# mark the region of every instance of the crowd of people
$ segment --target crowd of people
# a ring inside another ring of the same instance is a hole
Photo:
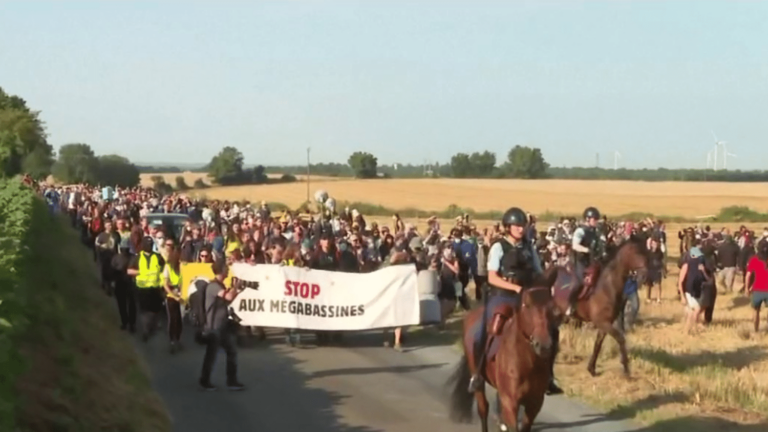
[[[504,232],[499,223],[480,229],[466,215],[457,217],[454,224],[445,230],[436,218],[429,218],[423,230],[394,214],[390,225],[369,220],[354,208],[335,209],[332,200],[322,190],[316,195],[317,209],[300,212],[271,210],[265,202],[258,203],[202,200],[179,194],[161,195],[149,188],[99,188],[86,185],[55,186],[38,185],[52,212],[66,213],[100,268],[103,289],[117,299],[122,329],[133,333],[138,329],[146,342],[158,329],[158,318],[164,307],[168,317],[168,334],[171,353],[181,350],[182,313],[189,303],[181,297],[179,270],[182,263],[211,263],[220,285],[207,299],[214,302],[232,295],[221,282],[226,278],[228,264],[239,262],[255,265],[269,263],[345,272],[370,272],[387,265],[414,264],[420,270],[431,269],[437,273],[443,321],[457,308],[467,310],[472,306],[466,289],[473,281],[475,301],[481,299],[488,279],[490,247]],[[715,280],[727,291],[733,291],[737,273],[745,276],[744,287],[759,292],[753,301],[756,308],[755,328],[759,320],[759,303],[768,303],[768,275],[764,268],[768,257],[768,228],[759,239],[743,226],[734,236],[726,229],[715,232],[708,226],[696,226],[677,232],[680,240],[680,299],[690,311],[688,325],[693,326],[702,314],[705,324],[711,322],[717,291]],[[637,294],[641,285],[647,286],[647,302],[661,302],[661,282],[667,275],[667,236],[664,222],[647,219],[636,223],[590,217],[595,223],[581,227],[575,219],[565,219],[539,232],[534,215],[527,214],[526,236],[535,247],[543,267],[573,264],[574,251],[581,251],[585,228],[598,234],[590,248],[592,255],[605,256],[630,236],[641,237],[649,250],[648,270],[640,277],[630,277],[625,290],[631,326],[641,305]],[[188,216],[179,227],[165,223],[150,223],[155,214],[180,214]],[[342,335],[335,332],[316,332],[317,344],[343,344]],[[395,329],[393,339],[386,335],[384,343],[402,349],[403,329]],[[208,353],[200,385],[211,387],[207,375],[215,355]],[[234,357],[231,339],[216,340],[209,351],[222,347]],[[286,330],[286,343],[301,344],[301,332]],[[226,325],[226,304],[219,315],[214,314],[218,327]],[[234,368],[227,362],[232,387],[238,388]],[[262,329],[244,329],[262,338]],[[152,269],[148,275],[142,268]]]

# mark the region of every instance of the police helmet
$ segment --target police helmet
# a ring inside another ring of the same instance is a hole
[[[584,210],[583,216],[585,220],[586,219],[593,218],[598,219],[601,217],[600,213],[598,209],[594,207],[589,207]]]
[[[502,218],[502,224],[504,227],[513,226],[526,226],[528,222],[527,214],[521,209],[516,207],[512,207],[505,212]]]

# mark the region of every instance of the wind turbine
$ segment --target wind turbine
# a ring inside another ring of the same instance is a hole
[[[719,148],[724,146],[724,145],[728,143],[724,141],[719,141],[717,137],[714,132],[715,131],[711,131],[713,137],[715,141],[714,156],[714,170],[717,170],[717,166],[718,152]],[[725,160],[728,156],[724,154],[724,158]]]
[[[618,168],[618,162],[621,157],[621,154],[617,151],[615,151],[614,154],[614,170],[617,170]]]
[[[727,161],[728,157],[731,157],[736,158],[737,156],[736,154],[730,153],[727,150],[726,142],[720,142],[722,143],[723,153],[723,168],[727,170]]]

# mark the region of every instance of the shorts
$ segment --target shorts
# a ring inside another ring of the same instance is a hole
[[[685,295],[686,300],[688,309],[691,310],[697,309],[701,309],[700,301],[699,298],[693,297],[690,293],[686,292]]]
[[[164,291],[159,288],[137,288],[137,298],[140,310],[143,312],[152,313],[161,313],[163,309],[163,297]]]
[[[752,306],[755,309],[759,309],[763,305],[768,306],[768,291],[753,291],[751,296]]]

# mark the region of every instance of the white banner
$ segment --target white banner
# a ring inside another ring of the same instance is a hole
[[[420,305],[415,266],[398,265],[363,274],[326,271],[276,265],[251,265],[239,263],[231,266],[231,276],[243,281],[246,287],[235,299],[231,305],[236,315],[242,320],[240,325],[315,330],[363,330],[420,324]]]

